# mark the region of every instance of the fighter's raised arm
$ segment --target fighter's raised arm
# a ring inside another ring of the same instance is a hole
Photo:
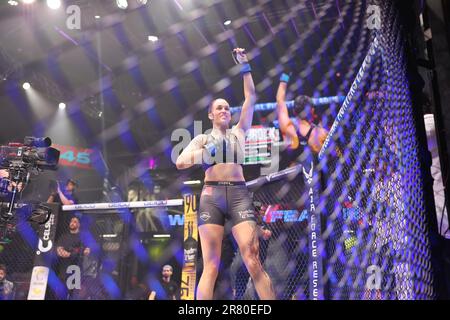
[[[252,123],[254,109],[254,105],[256,101],[256,95],[255,88],[251,72],[251,68],[249,62],[245,49],[241,48],[237,48],[232,51],[236,55],[236,59],[241,65],[241,72],[243,76],[244,92],[244,101],[241,112],[239,121],[236,127],[243,130],[245,132],[251,127]]]

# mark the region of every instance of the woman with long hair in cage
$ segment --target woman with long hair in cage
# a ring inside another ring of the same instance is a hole
[[[212,122],[212,131],[208,134],[197,135],[181,153],[176,162],[177,169],[185,169],[197,164],[203,164],[205,171],[205,183],[200,197],[198,225],[203,261],[203,271],[198,284],[196,297],[200,300],[212,299],[214,287],[218,274],[221,257],[221,250],[225,220],[229,218],[232,222],[232,234],[237,243],[245,265],[254,283],[257,292],[260,299],[268,300],[275,299],[275,293],[270,278],[263,268],[259,256],[259,250],[258,229],[251,197],[247,188],[243,172],[245,133],[251,127],[256,97],[254,84],[248,59],[244,49],[238,47],[232,51],[240,65],[244,84],[244,101],[238,123],[230,129],[231,115],[229,103],[223,99],[215,99],[208,108],[208,117]]]
[[[312,103],[312,99],[308,96],[302,95],[296,97],[293,111],[294,119],[290,119],[286,103],[286,93],[290,76],[287,72],[283,72],[281,76],[276,96],[277,105],[276,110],[278,120],[281,132],[286,143],[291,150],[298,150],[303,153],[304,147],[308,146],[315,155],[319,153],[328,134],[328,130],[327,130],[318,124],[318,116]]]

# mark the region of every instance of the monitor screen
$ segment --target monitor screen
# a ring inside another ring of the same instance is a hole
[[[247,132],[245,142],[245,156],[244,165],[265,164],[271,164],[271,158],[272,146],[275,145],[280,144],[281,142],[280,132],[278,128],[274,127],[267,127],[260,125],[256,126],[252,126]]]

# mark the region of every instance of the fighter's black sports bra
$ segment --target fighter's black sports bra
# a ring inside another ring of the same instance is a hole
[[[310,128],[306,135],[306,136],[303,137],[300,132],[300,130],[298,125],[299,124],[295,125],[296,131],[297,136],[299,140],[299,144],[303,146],[306,146],[313,130],[313,129],[317,127],[314,123],[310,123]]]
[[[242,154],[241,160],[238,155],[238,148],[240,148],[238,139],[236,135],[232,133],[230,133],[224,138],[230,146],[226,147],[227,146],[222,145],[222,158],[219,158],[221,154],[217,154],[214,158],[214,162],[211,164],[204,163],[203,166],[204,170],[206,170],[216,164],[223,163],[234,163],[242,165],[244,159]],[[231,150],[230,149],[230,147],[233,153],[232,157],[229,155],[227,155],[227,151]],[[211,134],[207,135],[210,136]]]

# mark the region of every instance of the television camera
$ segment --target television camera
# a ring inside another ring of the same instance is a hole
[[[52,142],[49,137],[39,138],[26,136],[23,143],[12,142],[0,147],[0,168],[5,178],[1,179],[0,188],[0,197],[1,201],[0,214],[0,224],[7,224],[14,217],[14,213],[16,209],[25,207],[25,212],[28,212],[27,219],[41,224],[46,222],[50,216],[51,209],[40,203],[22,204],[16,203],[23,191],[29,183],[31,174],[37,175],[44,170],[56,170],[58,165],[60,152],[57,149],[50,147]]]

